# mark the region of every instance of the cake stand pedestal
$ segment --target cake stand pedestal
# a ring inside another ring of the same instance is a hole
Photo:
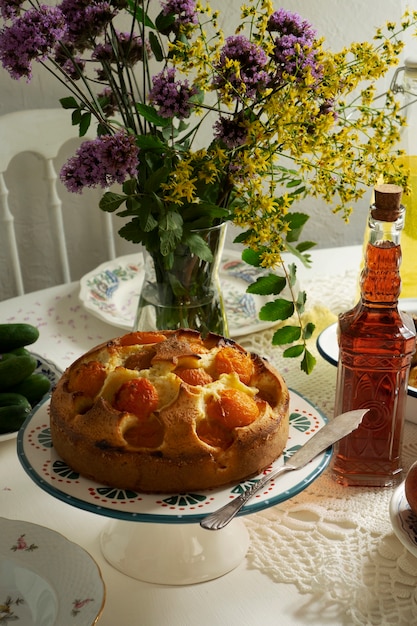
[[[248,488],[259,476],[235,485],[203,492],[176,494],[144,494],[102,485],[84,478],[70,468],[55,452],[51,439],[49,417],[49,402],[44,402],[26,421],[17,436],[17,449],[20,462],[27,473],[36,484],[51,495],[68,504],[109,518],[100,538],[102,552],[107,561],[118,570],[133,578],[152,583],[182,585],[204,582],[224,575],[236,568],[244,560],[249,544],[249,535],[241,517],[236,518],[222,530],[212,531],[201,528],[200,521]],[[323,472],[331,459],[331,450],[327,450],[301,469],[281,475],[277,480],[272,480],[241,510],[240,515],[254,513],[289,499],[303,490]],[[264,474],[279,466],[328,421],[318,409],[294,391],[290,391],[290,426],[287,446],[282,456]]]
[[[131,577],[146,582],[171,585],[185,585],[207,581],[221,576],[236,568],[244,559],[249,546],[249,534],[242,520],[236,519],[223,529],[215,532],[202,529],[199,524],[156,524],[152,523],[138,524],[116,520],[111,520],[102,532],[100,537],[101,549],[107,561],[117,569]]]

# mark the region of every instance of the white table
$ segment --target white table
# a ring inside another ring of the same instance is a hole
[[[341,545],[356,546],[370,553],[360,556],[372,579],[372,566],[384,568],[372,552],[388,542],[392,553],[382,555],[392,569],[407,566],[405,576],[391,576],[391,588],[386,576],[379,581],[385,605],[373,608],[379,616],[386,614],[383,620],[372,622],[389,624],[393,614],[407,615],[408,624],[417,623],[416,585],[417,581],[417,560],[404,549],[392,532],[386,505],[391,494],[385,490],[367,494],[362,490],[348,492],[335,485],[324,475],[294,500],[245,518],[253,542],[246,560],[233,571],[218,579],[191,586],[162,586],[141,582],[119,572],[106,562],[99,546],[99,534],[107,522],[106,518],[70,506],[41,490],[26,474],[17,458],[15,439],[0,443],[0,515],[8,518],[27,520],[58,531],[87,550],[100,566],[107,590],[107,597],[99,626],[162,626],[224,626],[289,626],[367,623],[349,614],[363,608],[364,592],[362,582],[353,582],[349,571],[355,564],[351,561],[328,564],[332,554],[337,555]],[[78,282],[17,297],[0,303],[0,322],[28,322],[39,327],[40,337],[32,349],[64,368],[89,348],[120,333],[117,329],[98,320],[85,311],[78,299]],[[312,270],[299,269],[298,277],[309,293],[313,304],[319,304],[328,287],[328,276],[333,275],[339,294],[336,299],[343,307],[344,299],[354,299],[354,280],[361,257],[361,248],[356,246],[333,250],[319,250],[312,253],[314,264]],[[331,417],[336,369],[318,357],[317,369],[309,377],[299,372],[299,364],[281,358],[279,350],[268,346],[269,354],[284,373],[289,384],[316,405]],[[369,502],[369,538],[345,510],[359,511],[357,517],[363,514],[362,502]],[[413,454],[417,457],[417,427],[409,424],[407,428],[408,465]],[[300,561],[308,548],[299,543],[303,536],[311,539],[312,553],[311,563],[303,563],[303,575],[298,576]],[[348,599],[337,584],[346,574],[348,585],[359,585]],[[305,574],[309,567],[317,581],[309,587]],[[376,599],[375,582],[370,582],[369,597]],[[371,518],[375,510],[382,511],[380,523]],[[395,589],[396,581],[403,592],[398,600]],[[332,510],[327,520],[325,510]],[[346,499],[354,505],[346,507]],[[281,548],[292,545],[290,551]]]

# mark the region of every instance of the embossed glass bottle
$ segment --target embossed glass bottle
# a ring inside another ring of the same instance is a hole
[[[335,447],[332,463],[333,478],[343,485],[378,486],[396,485],[401,479],[401,449],[410,362],[415,349],[415,331],[412,319],[397,308],[401,285],[399,269],[401,261],[400,237],[404,222],[405,209],[401,203],[401,188],[395,185],[381,185],[375,189],[375,203],[371,206],[369,218],[369,237],[365,254],[365,262],[360,281],[361,293],[359,301],[354,308],[340,315],[338,328],[339,356],[335,407],[335,415],[352,409],[369,408],[359,428],[340,441]]]

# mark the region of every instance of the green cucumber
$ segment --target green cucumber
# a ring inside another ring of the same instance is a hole
[[[6,353],[33,343],[39,338],[39,330],[31,324],[19,323],[13,323],[7,324],[0,324],[0,353]]]
[[[4,406],[0,407],[0,434],[3,434],[19,430],[22,425],[28,416],[30,415],[31,409],[23,406],[24,405],[15,405],[11,406]]]
[[[0,357],[0,361],[3,361],[11,358],[17,356],[30,356],[30,352],[25,348],[21,347],[6,353],[1,354]]]
[[[16,385],[32,374],[37,366],[37,360],[31,355],[27,356],[23,355],[24,356],[14,356],[6,360],[0,361],[0,391],[6,391],[11,387]]]
[[[34,373],[9,389],[8,391],[23,395],[30,403],[32,407],[37,404],[50,389],[51,383],[49,379],[44,374],[38,373]],[[1,403],[1,393],[0,395],[0,405]]]
[[[23,395],[19,393],[9,392],[0,392],[0,407],[13,406],[20,406],[25,408],[31,411],[32,407],[28,399]]]

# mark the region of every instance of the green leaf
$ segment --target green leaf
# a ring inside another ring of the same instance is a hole
[[[125,194],[131,196],[129,195],[133,195],[136,193],[136,189],[137,183],[136,179],[132,178],[133,179],[129,179],[124,182],[122,188]]]
[[[186,206],[182,211],[182,215],[185,222],[189,223],[192,229],[207,228],[212,226],[216,218],[220,218],[223,222],[229,218],[229,214],[228,210],[209,203],[202,202],[200,203],[193,203]]]
[[[154,150],[158,152],[166,151],[168,146],[164,143],[157,137],[153,135],[147,134],[145,135],[138,135],[136,138],[136,145],[142,150]]]
[[[142,230],[140,226],[139,218],[135,217],[127,224],[122,227],[118,232],[121,237],[133,243],[142,243]]]
[[[137,21],[141,26],[144,25],[150,28],[155,29],[155,25],[151,20],[148,15],[138,3],[137,0],[128,0],[128,7],[131,15],[134,15]]]
[[[153,31],[149,31],[149,40],[151,47],[151,49],[155,57],[156,61],[161,62],[164,58],[164,54],[158,38]]]
[[[305,291],[300,291],[298,294],[296,303],[295,304],[296,308],[299,313],[303,312],[305,307],[305,303],[307,299],[307,296]]]
[[[78,108],[72,111],[71,117],[72,125],[76,126],[76,125],[80,124],[81,120],[82,113],[80,108]]]
[[[272,340],[272,345],[282,345],[292,343],[300,339],[301,335],[301,328],[298,326],[289,326],[287,325],[277,330],[274,334]]]
[[[105,124],[99,123],[97,125],[97,136],[101,137],[102,136],[108,134],[109,130],[109,129]]]
[[[90,126],[91,120],[91,113],[89,112],[85,112],[81,117],[80,123],[79,126],[79,136],[82,137],[86,134]]]
[[[173,230],[160,230],[160,249],[162,256],[166,256],[176,248],[178,242],[178,238]]]
[[[60,99],[59,101],[61,105],[64,109],[77,109],[79,108],[79,104],[77,102],[74,97],[70,96],[69,97],[65,97]]]
[[[138,102],[137,102],[135,106],[139,114],[143,117],[149,122],[155,126],[163,127],[168,126],[171,122],[171,120],[158,115],[154,107]]]
[[[175,275],[169,272],[167,274],[168,280],[174,294],[178,297],[185,295],[186,291],[185,287],[184,286],[181,282]]]
[[[305,193],[306,191],[306,187],[305,185],[301,185],[295,189],[293,189],[289,195],[293,198],[295,199],[296,197],[297,196]]]
[[[285,244],[287,251],[294,255],[297,258],[308,268],[311,264],[311,259],[310,255],[305,255],[300,252],[297,248],[297,247],[291,245],[287,240]]]
[[[304,344],[297,344],[288,348],[283,352],[283,356],[286,358],[294,358],[298,357],[304,352],[305,348]]]
[[[117,210],[126,200],[126,195],[117,194],[113,192],[106,192],[102,197],[99,203],[99,208],[106,212],[113,212]]]
[[[187,244],[191,252],[196,255],[203,260],[211,263],[213,259],[213,255],[208,245],[202,238],[202,237],[195,233],[188,233],[184,238],[185,243]]]
[[[165,33],[174,22],[175,20],[175,15],[172,13],[166,15],[162,12],[161,11],[156,18],[155,23],[156,27],[160,32]]]
[[[183,220],[181,215],[175,211],[168,211],[164,217],[160,221],[160,231],[175,231],[180,233],[179,238],[181,238],[182,232]]]
[[[297,244],[297,249],[302,253],[308,250],[317,245],[315,242],[309,241],[305,241]]]
[[[148,233],[157,228],[158,227],[158,223],[157,221],[150,212],[147,214],[143,212],[139,215],[139,216],[141,227],[142,228],[144,232]]]
[[[315,329],[315,324],[311,322],[310,322],[306,324],[306,325],[303,329],[303,338],[306,340],[310,339],[312,336]]]
[[[310,374],[313,370],[316,363],[316,358],[306,349],[305,351],[304,358],[303,358],[300,366],[302,371],[303,371],[308,374]]]
[[[275,295],[279,294],[283,290],[286,285],[286,279],[287,278],[270,273],[268,275],[259,277],[255,282],[248,286],[246,292],[249,293],[263,295]]]
[[[267,303],[263,305],[259,312],[259,319],[263,321],[274,321],[287,319],[293,315],[294,311],[294,303],[290,301],[281,298]]]
[[[142,206],[139,200],[136,197],[132,196],[126,199],[126,209],[118,212],[117,215],[121,217],[130,217],[139,215],[142,209]]]
[[[308,221],[309,217],[308,215],[301,213],[294,212],[292,213],[288,213],[284,218],[288,225],[290,229],[287,233],[286,240],[289,242],[293,242],[298,241],[299,237],[306,222]]]
[[[161,184],[166,181],[169,175],[170,171],[168,167],[164,166],[159,168],[155,171],[147,178],[144,188],[145,193],[147,193],[158,190]]]
[[[247,240],[247,239],[253,231],[251,230],[253,229],[249,229],[249,230],[242,232],[235,237],[233,241],[235,243],[241,243],[245,244]]]
[[[242,259],[248,264],[256,267],[260,267],[260,253],[255,251],[251,249],[245,249],[242,253]]]
[[[302,182],[302,180],[298,178],[299,179],[294,179],[287,182],[286,185],[287,188],[291,188],[300,186]]]
[[[297,281],[296,275],[297,269],[296,265],[292,263],[293,264],[288,265],[287,269],[288,273],[288,278],[289,284],[292,288],[296,283],[296,279]]]

